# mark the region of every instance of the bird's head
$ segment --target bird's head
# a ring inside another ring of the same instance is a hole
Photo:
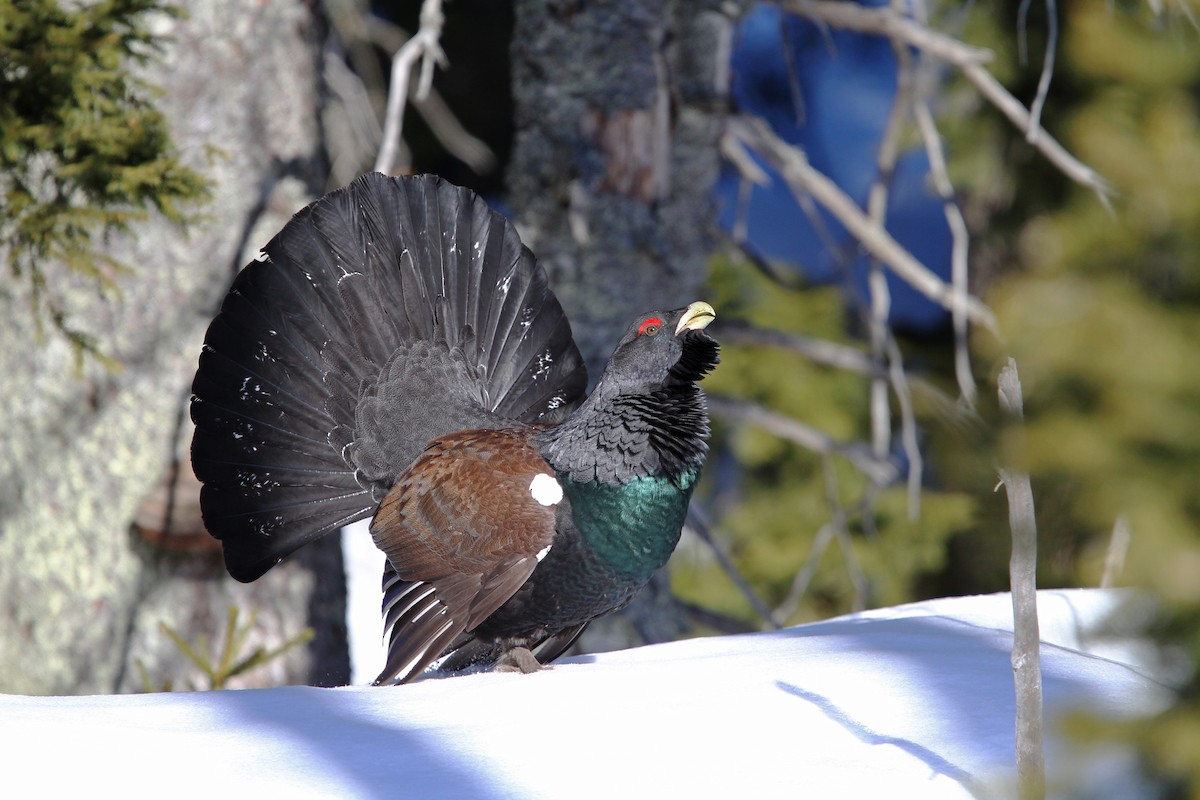
[[[699,380],[718,363],[719,345],[704,330],[715,317],[715,312],[709,303],[697,301],[679,310],[646,312],[634,320],[618,344],[606,368],[602,381],[610,391],[615,390],[621,393],[653,391],[660,388],[694,383]]]
[[[704,330],[716,315],[708,303],[695,302],[683,309],[647,312],[635,319],[617,346],[592,394],[565,422],[546,434],[543,455],[559,472],[578,482],[622,483],[639,476],[695,474],[707,451],[708,421],[704,397],[696,383],[718,363],[718,344]]]

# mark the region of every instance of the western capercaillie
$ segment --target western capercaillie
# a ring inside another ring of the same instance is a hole
[[[383,607],[389,634],[388,662],[378,682],[411,679],[445,654],[444,671],[497,662],[526,669],[559,656],[591,620],[625,605],[667,559],[678,541],[691,493],[706,454],[707,412],[697,381],[717,363],[718,345],[703,330],[715,316],[708,303],[642,313],[629,325],[591,395],[570,326],[541,269],[506,220],[469,191],[430,176],[394,178],[371,173],[303,208],[238,276],[208,331],[193,387],[193,467],[203,486],[201,502],[205,525],[222,542],[227,570],[240,581],[253,581],[303,544],[372,514],[371,535],[386,557]]]

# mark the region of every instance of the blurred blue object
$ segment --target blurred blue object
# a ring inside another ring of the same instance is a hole
[[[740,22],[732,59],[734,103],[741,112],[762,116],[781,138],[802,148],[810,162],[864,208],[876,172],[877,152],[896,91],[897,61],[887,38],[822,28],[802,18],[781,13],[777,6],[759,5],[751,9]],[[853,309],[869,305],[866,282],[869,261],[843,227],[823,209],[804,211],[778,174],[759,159],[759,166],[772,178],[769,187],[749,186],[749,196],[739,199],[740,176],[727,164],[716,189],[721,226],[731,231],[739,220],[745,225],[747,246],[756,256],[793,267],[805,281],[816,285],[841,284]],[[901,154],[890,184],[886,227],[894,238],[940,277],[949,281],[951,238],[942,202],[928,182],[928,162],[924,149],[914,149]],[[917,334],[934,334],[949,324],[949,315],[887,270],[892,299],[890,321],[893,326]]]

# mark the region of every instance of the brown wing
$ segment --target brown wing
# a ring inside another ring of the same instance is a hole
[[[390,627],[388,662],[377,682],[386,682],[403,673],[402,681],[413,677],[436,659],[460,633],[473,629],[513,595],[533,572],[543,551],[552,544],[555,531],[555,505],[541,492],[536,498],[530,487],[538,474],[554,476],[554,471],[528,442],[528,432],[521,430],[468,430],[435,440],[397,480],[377,511],[370,528],[376,545],[385,553],[396,575],[385,588],[385,627]]]

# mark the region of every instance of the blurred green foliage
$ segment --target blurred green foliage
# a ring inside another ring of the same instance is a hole
[[[997,312],[1003,341],[974,330],[971,347],[981,393],[976,418],[965,423],[928,395],[915,397],[929,474],[918,521],[908,520],[902,490],[889,487],[865,506],[867,483],[840,459],[833,459],[839,501],[849,516],[854,559],[867,582],[871,606],[945,594],[1006,590],[1010,540],[1004,492],[994,492],[997,464],[1008,464],[1031,472],[1038,512],[1040,586],[1097,586],[1109,558],[1116,584],[1152,588],[1163,600],[1162,634],[1200,664],[1200,210],[1200,34],[1176,3],[1155,4],[1079,0],[1057,6],[1062,37],[1043,122],[1049,132],[1112,185],[1111,212],[1090,192],[1065,178],[966,82],[951,75],[939,98],[939,124],[947,142],[951,173],[972,230],[972,287]],[[704,489],[715,502],[736,563],[768,603],[779,603],[813,547],[814,537],[835,511],[823,459],[744,425],[718,427],[716,434],[748,465],[744,475],[730,478],[711,460]],[[867,379],[816,366],[781,351],[728,346],[706,389],[763,403],[843,439],[867,438]],[[714,270],[714,306],[761,325],[852,343],[854,329],[835,290],[793,292],[770,283],[745,266],[720,262]],[[972,5],[962,38],[996,53],[989,67],[1027,106],[1036,94],[1046,29],[1044,4],[1029,4],[1027,64],[1018,63],[1018,2]],[[1144,745],[1144,757],[1186,797],[1200,793],[1200,685],[1193,678],[1176,707],[1159,719],[1123,729]],[[848,610],[855,600],[853,565],[831,544],[789,623]],[[693,555],[672,572],[679,593],[749,619],[752,614],[713,564]],[[909,368],[935,386],[954,394],[948,340],[902,343]],[[1024,389],[1026,424],[1021,432],[1005,428],[996,409],[995,376],[1009,354],[1017,360]],[[1127,555],[1109,549],[1120,517],[1132,533]]]
[[[944,568],[948,538],[972,524],[975,504],[966,492],[926,487],[920,499],[919,516],[913,519],[903,483],[878,491],[844,456],[815,454],[748,424],[717,425],[715,432],[715,463],[710,463],[704,490],[717,510],[736,565],[770,607],[782,607],[786,624],[818,619],[857,608],[906,602],[918,595],[921,581]],[[752,401],[818,428],[843,443],[868,439],[868,383],[864,376],[814,364],[798,354],[775,348],[725,344],[720,368],[705,380],[706,392]],[[798,292],[785,288],[746,265],[719,258],[713,266],[709,292],[723,317],[830,340],[846,340],[849,325],[840,291],[827,288]],[[692,556],[672,561],[672,585],[683,598],[731,615],[752,618],[747,602],[720,573],[719,566]],[[814,572],[803,596],[791,596],[795,577],[811,559]],[[735,479],[722,479],[719,460],[722,452],[734,454],[740,467]],[[840,534],[830,537],[820,529],[832,520],[844,520]]]
[[[1074,567],[1080,585],[1098,583],[1116,519],[1125,516],[1132,538],[1119,583],[1152,588],[1163,600],[1162,634],[1200,663],[1200,332],[1200,33],[1170,4],[1157,16],[1150,5],[1089,0],[1062,7],[1060,60],[1047,110],[1047,125],[1075,153],[1112,183],[1114,212],[1109,214],[1090,194],[1042,167],[1040,180],[1025,182],[1034,162],[1019,157],[1011,214],[984,242],[1010,264],[985,296],[1000,319],[1006,342],[979,341],[980,363],[993,363],[1005,352],[1017,357],[1025,387],[1027,426],[1024,449],[1007,455],[1023,462],[1051,495],[1039,528],[1080,542]],[[1137,732],[1148,761],[1178,784],[1180,797],[1200,792],[1200,697],[1194,677],[1175,709]],[[1002,31],[1002,11],[992,11],[993,30]],[[1018,138],[1007,136],[1008,154],[1022,148]]]
[[[72,342],[78,354],[95,351],[91,338],[71,326],[67,311],[57,302],[45,264],[49,261],[65,263],[70,274],[97,281],[101,289],[113,288],[113,274],[126,267],[96,248],[95,239],[127,230],[131,221],[144,218],[151,206],[172,222],[185,223],[184,206],[207,196],[207,182],[191,169],[181,166],[172,152],[167,122],[151,103],[152,88],[129,72],[131,65],[148,63],[158,51],[147,21],[148,12],[177,13],[155,0],[109,0],[105,2],[66,4],[53,0],[0,0],[0,238],[14,277],[28,281],[38,321],[47,313],[54,327]]]

